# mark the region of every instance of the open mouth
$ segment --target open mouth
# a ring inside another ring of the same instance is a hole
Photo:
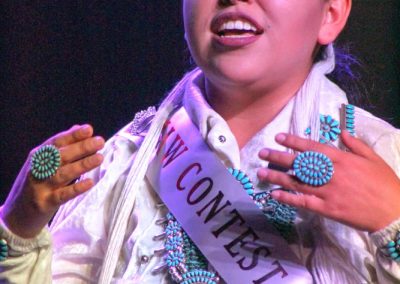
[[[221,37],[228,37],[232,38],[239,37],[237,38],[249,37],[259,35],[263,33],[263,29],[252,19],[244,15],[235,13],[228,13],[216,17],[213,21],[211,27],[213,33]]]
[[[217,34],[222,37],[242,37],[251,36],[259,34],[259,33],[256,27],[249,22],[241,20],[229,20],[225,22],[219,27]]]
[[[249,16],[242,13],[234,12],[229,13],[224,13],[216,16],[213,20],[211,24],[211,30],[214,35],[214,42],[218,48],[222,47],[224,51],[225,48],[232,49],[242,48],[255,42],[260,38],[259,36],[264,33],[264,29],[253,19]]]

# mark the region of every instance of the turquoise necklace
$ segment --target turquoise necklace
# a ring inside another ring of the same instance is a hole
[[[166,216],[168,222],[165,229],[166,240],[165,243],[165,249],[167,253],[165,257],[165,261],[170,275],[175,282],[181,284],[192,284],[197,283],[212,284],[216,284],[220,282],[220,277],[214,272],[208,271],[208,262],[201,252],[195,245],[172,214],[168,213]],[[237,181],[240,182],[246,192],[254,201],[257,206],[263,211],[265,215],[275,228],[279,231],[282,236],[286,239],[292,234],[294,221],[296,214],[296,209],[292,207],[273,200],[268,192],[255,193],[253,184],[245,173],[240,170],[229,168],[228,170]]]

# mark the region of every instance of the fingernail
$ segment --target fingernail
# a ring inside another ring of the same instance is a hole
[[[81,131],[86,134],[89,133],[90,129],[90,125],[86,124],[81,127]]]
[[[88,179],[83,181],[82,180],[82,184],[85,186],[92,186],[93,182],[92,180]]]
[[[102,137],[96,137],[95,136],[94,141],[95,146],[99,146],[103,145],[104,141]]]
[[[268,149],[262,149],[259,153],[259,157],[264,159],[267,158],[270,152]]]
[[[94,164],[98,164],[98,163],[102,162],[103,157],[100,155],[95,155],[90,158],[92,163]]]
[[[260,168],[257,173],[259,178],[263,179],[267,177],[268,175],[268,171],[269,173],[268,169],[262,168]]]
[[[281,143],[285,141],[286,137],[286,135],[282,133],[281,133],[277,135],[276,134],[275,140],[279,143]]]

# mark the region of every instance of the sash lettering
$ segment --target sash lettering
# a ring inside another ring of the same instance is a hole
[[[234,179],[202,140],[197,130],[191,122],[182,108],[165,125],[159,148],[147,174],[151,184],[194,242],[227,283],[252,283],[256,284],[269,283],[312,283],[311,277],[306,269],[302,267],[285,242],[275,231],[238,182]]]

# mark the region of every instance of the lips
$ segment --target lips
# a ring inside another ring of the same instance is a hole
[[[221,45],[231,47],[238,47],[242,46],[247,45],[257,40],[259,35],[261,35],[264,31],[260,24],[257,23],[257,21],[247,15],[240,13],[231,12],[229,13],[224,13],[216,16],[213,20],[211,24],[211,30],[215,36],[214,37],[217,42]]]

